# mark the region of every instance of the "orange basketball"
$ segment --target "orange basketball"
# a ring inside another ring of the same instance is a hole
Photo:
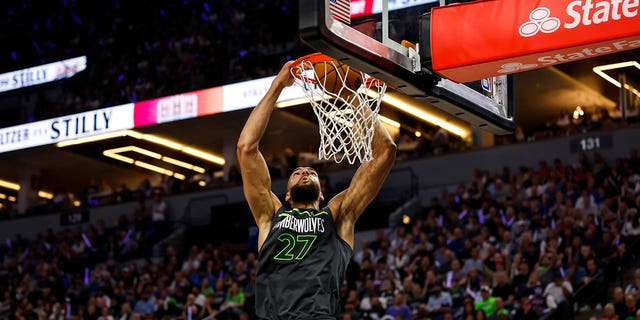
[[[351,88],[353,90],[357,90],[363,82],[362,75],[358,70],[354,69],[343,63],[333,60],[314,63],[314,68],[317,76],[318,84],[323,87],[329,92],[338,95],[351,95],[352,92],[343,87]]]

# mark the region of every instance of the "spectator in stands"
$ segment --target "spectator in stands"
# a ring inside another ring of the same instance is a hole
[[[593,294],[594,298],[592,300],[591,307],[595,307],[597,310],[601,309],[604,304],[606,304],[607,295],[607,289],[608,285],[605,279],[604,274],[601,269],[599,269],[598,265],[595,259],[588,259],[587,264],[585,275],[582,280],[583,286],[590,285],[594,288],[599,288]]]
[[[616,314],[614,305],[611,303],[609,303],[604,306],[604,313],[602,317],[599,319],[604,320],[618,320],[619,318]]]
[[[637,213],[638,209],[634,208],[630,208],[627,212],[626,217],[620,217],[624,219],[624,223],[622,227],[621,233],[626,239],[624,240],[632,242],[640,236],[640,218]]]
[[[507,188],[504,184],[503,180],[499,177],[497,177],[487,187],[487,191],[491,194],[496,201],[500,202],[504,202],[508,196],[508,192]]]
[[[585,215],[596,215],[598,209],[594,198],[588,190],[584,189],[581,194],[581,195],[576,201],[574,207],[579,210]]]
[[[363,260],[367,259],[371,260],[374,259],[375,255],[374,251],[370,248],[369,247],[369,243],[367,240],[363,240],[360,244],[360,248],[359,250],[355,252],[353,259],[357,264],[361,265],[363,261]]]
[[[486,316],[490,316],[495,313],[496,307],[496,299],[491,293],[491,289],[488,285],[483,285],[480,289],[480,297],[476,301],[473,308],[477,311],[482,310]]]
[[[101,308],[100,311],[100,317],[97,318],[97,320],[114,320],[114,317],[110,314],[109,313],[109,309],[107,308]]]
[[[560,114],[555,124],[558,128],[559,129],[559,133],[561,134],[565,133],[567,129],[571,124],[572,123],[571,118],[569,113],[566,109],[562,109]]]
[[[126,184],[127,183],[122,183],[119,189],[118,190],[116,197],[116,202],[122,203],[123,202],[128,202],[133,200],[133,193]]]
[[[479,271],[483,269],[483,263],[481,258],[480,257],[480,253],[478,248],[475,247],[471,249],[471,254],[470,258],[465,261],[462,271],[469,273],[472,269],[478,270]]]
[[[402,293],[396,293],[393,300],[393,304],[386,309],[385,316],[390,316],[394,319],[399,319],[410,320],[412,317],[412,313],[411,309],[407,306],[406,301],[406,296]]]
[[[611,280],[616,278],[616,274],[618,271],[618,266],[620,263],[620,257],[624,250],[624,246],[618,245],[620,240],[618,235],[615,240],[612,231],[602,232],[602,238],[598,242],[600,243],[596,248],[596,255],[599,260],[598,266],[601,266],[605,273],[606,280]]]
[[[394,271],[402,272],[409,263],[410,261],[409,257],[406,253],[404,249],[404,246],[397,246],[396,248],[395,246],[394,254],[392,258],[392,262],[389,264],[389,268]]]
[[[477,309],[475,313],[475,319],[478,320],[484,320],[488,319],[488,317],[485,311],[481,309]]]
[[[531,302],[529,297],[527,296],[526,296],[520,299],[520,308],[518,308],[514,315],[513,320],[532,320],[539,319],[539,314],[534,310]]]
[[[238,319],[243,310],[245,303],[245,297],[243,289],[236,281],[233,281],[226,295],[224,303],[220,306],[221,314],[217,315],[216,319],[234,320]]]
[[[512,305],[515,301],[515,294],[514,290],[512,286],[508,281],[508,277],[506,271],[502,270],[495,273],[493,279],[493,286],[492,295],[498,298],[501,298],[503,302],[507,305]]]
[[[621,314],[626,307],[625,304],[625,293],[622,287],[615,287],[613,291],[613,297],[612,301],[615,311],[617,315]]]
[[[368,305],[364,298],[362,299],[360,308],[363,312],[362,315],[365,319],[370,320],[375,320],[380,319],[386,314],[386,309],[382,305],[380,300],[374,292],[368,299]]]
[[[496,298],[495,303],[496,309],[493,314],[488,316],[487,318],[491,320],[497,320],[508,319],[510,314],[508,309],[505,308],[504,302],[500,297]]]
[[[624,309],[620,310],[617,314],[619,318],[625,320],[630,319],[634,319],[636,316],[637,310],[638,312],[637,302],[634,295],[632,294],[626,294],[625,297],[625,304]]]
[[[166,235],[168,226],[167,222],[168,218],[168,207],[167,203],[164,198],[164,191],[160,188],[155,188],[153,192],[153,201],[151,209],[152,223],[155,234],[156,239],[159,239]]]
[[[627,294],[632,294],[637,298],[635,299],[640,300],[640,268],[635,270],[633,278],[633,281],[627,285],[624,289],[624,293]]]
[[[426,308],[427,311],[431,317],[436,318],[442,317],[443,314],[442,309],[444,305],[449,306],[449,307],[453,305],[452,299],[448,291],[443,291],[442,284],[439,282],[435,282],[432,288],[432,293],[429,295]]]
[[[568,300],[571,296],[573,292],[573,288],[569,282],[565,280],[560,272],[554,272],[553,281],[548,284],[544,290],[544,294],[546,297],[546,303],[548,308],[557,312],[560,317],[569,317],[572,313],[572,308]]]
[[[134,311],[143,315],[152,315],[156,310],[156,304],[151,293],[151,288],[147,287],[142,290],[141,298],[135,303]]]

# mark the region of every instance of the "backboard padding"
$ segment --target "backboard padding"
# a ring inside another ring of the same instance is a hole
[[[329,0],[299,0],[299,34],[302,41],[311,48],[334,58],[385,82],[393,89],[412,97],[427,108],[434,107],[460,118],[473,125],[480,127],[497,134],[504,134],[513,132],[515,128],[513,113],[513,92],[509,91],[510,105],[499,112],[493,112],[492,100],[462,84],[446,81],[429,70],[428,65],[422,64],[417,68],[421,71],[413,72],[416,61],[377,40],[374,36],[379,23],[379,16],[374,16],[372,21],[361,20],[352,21],[353,27],[334,19],[328,12]],[[425,21],[421,21],[421,15],[415,15],[416,29],[421,22],[419,33],[421,38],[428,30],[428,20],[425,28]],[[512,86],[512,77],[507,82]],[[406,39],[413,42],[418,39]]]

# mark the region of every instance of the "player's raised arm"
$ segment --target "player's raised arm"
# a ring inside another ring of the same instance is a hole
[[[357,220],[365,209],[377,195],[389,172],[395,161],[396,153],[396,146],[387,130],[378,119],[376,121],[372,143],[373,160],[362,163],[354,175],[348,188],[333,198],[328,205],[332,211],[336,214],[338,225],[338,231],[341,237],[353,247],[354,225]]]
[[[284,88],[293,84],[293,78],[290,72],[291,62],[287,62],[276,77],[264,97],[252,111],[240,135],[237,146],[237,155],[242,177],[244,194],[260,231],[258,248],[259,249],[267,234],[264,230],[268,228],[274,214],[281,204],[279,200],[271,190],[271,180],[266,162],[259,149],[259,143],[263,136],[275,104],[280,94]]]

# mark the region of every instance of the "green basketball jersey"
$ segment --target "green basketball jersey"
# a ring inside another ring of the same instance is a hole
[[[319,211],[314,209],[295,209],[287,210],[283,207],[278,210],[272,222],[271,229],[260,251],[256,283],[256,314],[262,319],[335,319],[340,311],[339,295],[346,268],[352,254],[352,249],[338,234],[330,211],[327,206]]]

